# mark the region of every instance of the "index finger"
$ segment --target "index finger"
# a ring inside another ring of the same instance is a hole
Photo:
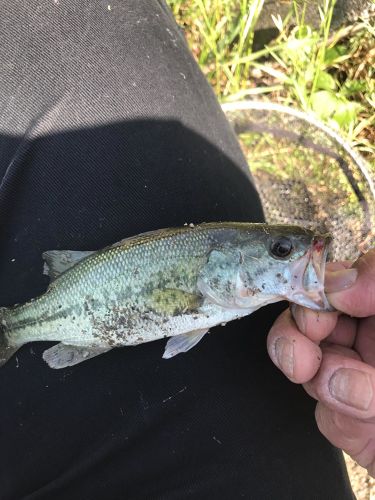
[[[375,314],[375,248],[362,256],[353,264],[352,269],[357,271],[357,277],[353,284],[349,287],[339,291],[329,292],[329,286],[327,292],[327,296],[330,303],[338,310],[352,316],[361,317],[366,317]]]

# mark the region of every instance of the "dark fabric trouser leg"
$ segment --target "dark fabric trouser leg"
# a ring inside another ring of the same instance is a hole
[[[43,293],[47,284],[42,272],[41,252],[53,248],[95,249],[139,232],[191,222],[217,220],[260,221],[262,216],[257,194],[248,176],[246,163],[213,95],[189,53],[181,35],[164,5],[156,1],[85,0],[1,1],[0,91],[0,305],[9,305]],[[168,361],[162,360],[163,342],[157,342],[133,348],[119,349],[70,369],[54,372],[40,359],[46,343],[27,345],[0,372],[0,499],[160,499],[209,498],[343,499],[352,498],[340,455],[319,434],[313,421],[313,403],[300,388],[288,383],[266,358],[265,336],[280,307],[273,305],[245,319],[215,330],[195,350]]]

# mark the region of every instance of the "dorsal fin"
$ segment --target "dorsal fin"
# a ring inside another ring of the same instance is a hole
[[[95,252],[96,251],[82,251],[60,250],[51,250],[43,253],[42,256],[45,262],[44,267],[43,273],[50,276],[51,280],[52,281],[65,271],[69,269],[82,260]]]
[[[97,253],[98,251],[84,251],[62,250],[51,250],[43,253],[42,256],[45,262],[43,274],[48,275],[52,281],[58,277],[61,274],[85,258],[94,253]],[[177,231],[181,231],[181,228],[168,228],[164,229],[160,229],[146,232],[123,239],[115,243],[105,247],[99,251],[104,252],[109,249],[117,247],[146,239],[153,235],[158,236],[156,235],[172,234]],[[187,228],[183,228],[183,230],[187,230]]]

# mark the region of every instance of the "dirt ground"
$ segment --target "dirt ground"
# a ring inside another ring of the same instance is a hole
[[[358,500],[375,500],[375,479],[371,478],[364,469],[354,462],[348,455],[344,454],[345,459],[352,487],[357,499]]]

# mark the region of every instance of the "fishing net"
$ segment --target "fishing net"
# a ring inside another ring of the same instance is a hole
[[[375,246],[375,200],[374,173],[366,163],[347,143],[341,136],[320,122],[314,117],[291,108],[264,102],[245,101],[234,103],[223,104],[223,109],[240,140],[261,198],[266,220],[270,223],[296,224],[309,228],[331,233],[334,237],[330,258],[336,260],[355,259],[362,253]]]

